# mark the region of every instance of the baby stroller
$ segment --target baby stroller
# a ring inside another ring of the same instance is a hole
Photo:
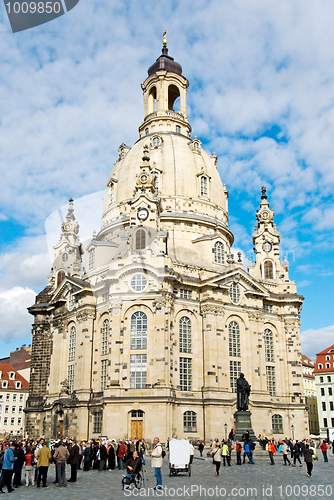
[[[131,489],[132,487],[137,489],[141,489],[144,485],[144,474],[142,468],[142,463],[141,463],[136,472],[132,473],[130,478],[129,476],[123,475],[122,480],[122,490],[127,489]]]

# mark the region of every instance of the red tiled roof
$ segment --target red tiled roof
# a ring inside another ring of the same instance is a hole
[[[334,343],[333,345],[318,353],[317,352],[317,356],[320,355],[324,354],[328,354],[330,350],[333,350],[333,355],[334,353]]]
[[[8,381],[8,385],[7,389],[12,390],[28,390],[29,388],[29,382],[20,374],[9,364],[6,364],[0,363],[1,381],[5,380]],[[13,380],[9,378],[9,373],[11,372],[15,372],[15,379]],[[15,382],[19,382],[17,381],[21,382],[21,389],[16,389]],[[1,390],[1,386],[0,384],[0,388]]]

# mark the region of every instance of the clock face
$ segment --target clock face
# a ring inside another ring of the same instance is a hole
[[[146,183],[148,179],[147,175],[146,174],[142,174],[140,178],[142,183]]]
[[[265,210],[262,214],[262,216],[265,220],[266,219],[269,217],[269,213],[266,211]]]
[[[149,213],[147,209],[145,208],[140,208],[138,211],[137,215],[139,220],[141,221],[145,221],[148,217]]]
[[[263,246],[263,250],[267,253],[269,253],[270,252],[272,248],[272,244],[270,242],[266,241],[267,242],[264,242]]]

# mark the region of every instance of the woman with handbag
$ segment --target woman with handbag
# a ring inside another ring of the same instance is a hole
[[[215,447],[211,452],[211,454],[213,457],[213,464],[215,464],[216,468],[215,476],[219,476],[219,472],[221,464],[222,459],[222,455],[220,446],[218,442],[216,442]]]

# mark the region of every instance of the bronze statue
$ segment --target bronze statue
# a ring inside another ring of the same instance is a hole
[[[243,373],[240,373],[240,377],[237,380],[237,410],[240,411],[245,411],[248,409],[250,390],[251,392],[251,387],[245,378]]]

